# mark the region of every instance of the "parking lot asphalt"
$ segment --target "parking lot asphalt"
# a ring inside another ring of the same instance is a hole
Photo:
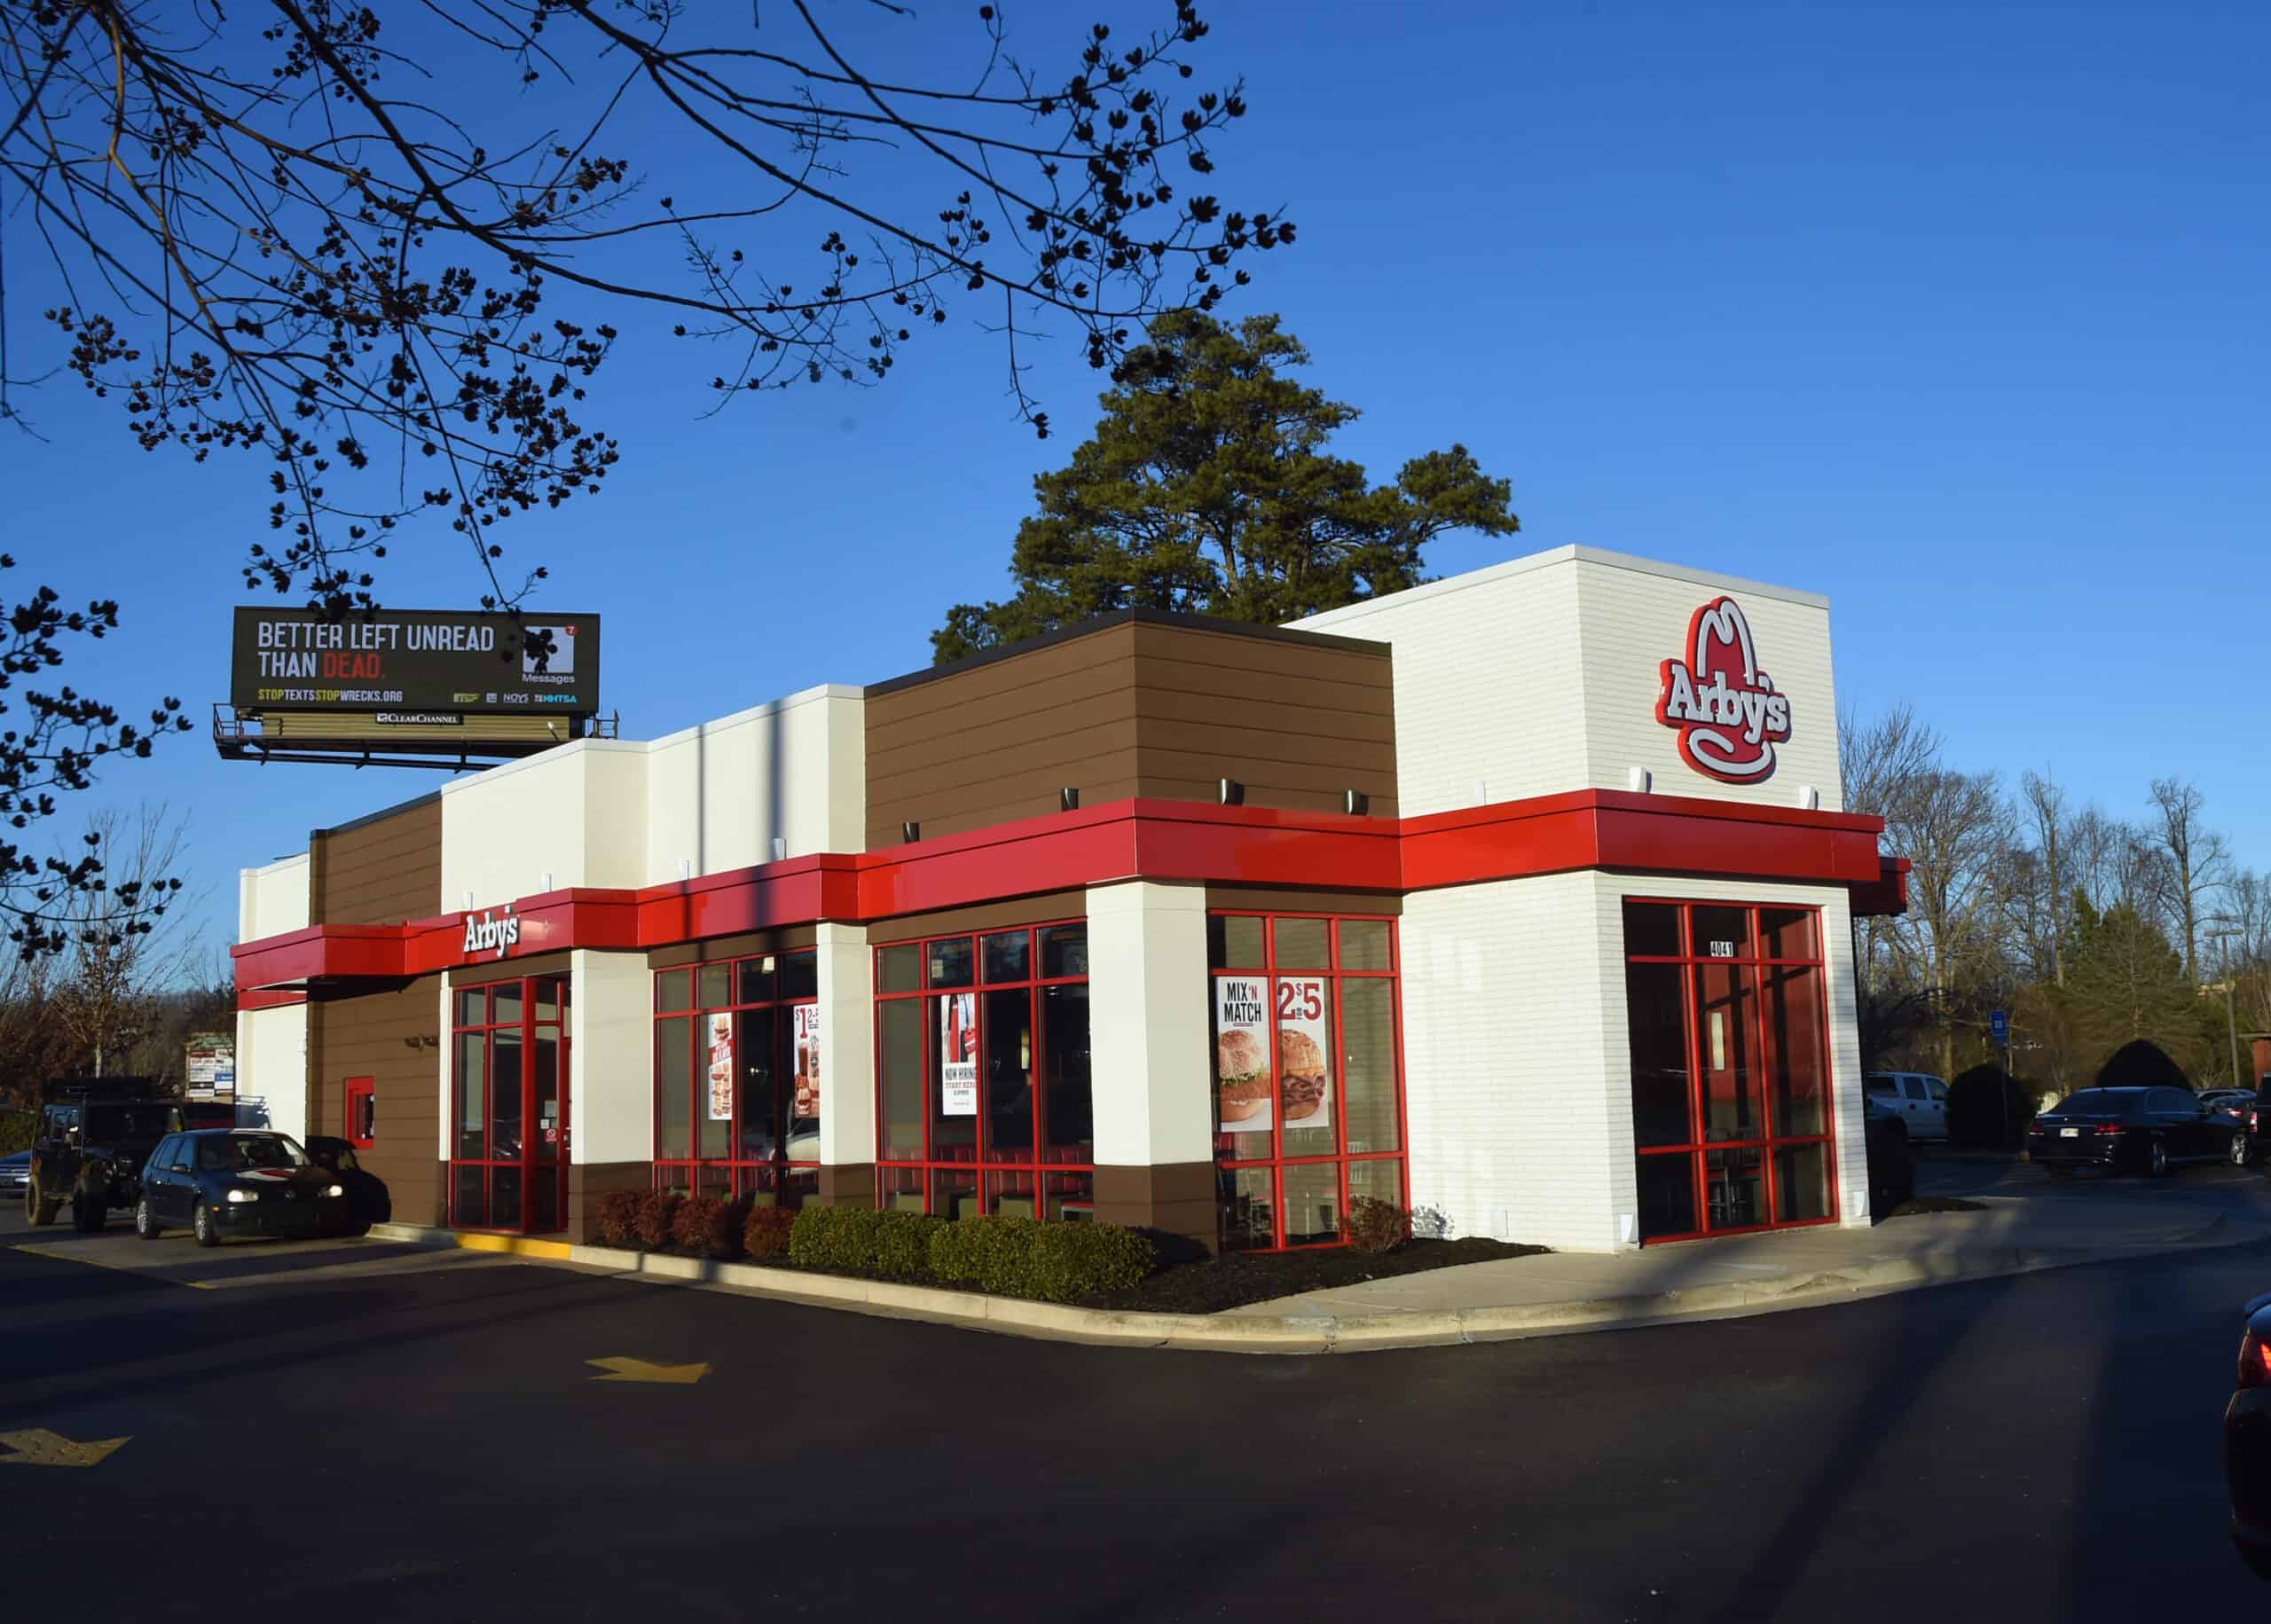
[[[216,1251],[24,1227],[0,1216],[0,1440],[127,1440],[90,1467],[0,1466],[11,1509],[10,1608],[51,1616],[162,1619],[303,1610],[326,1619],[843,1617],[914,1610],[934,1617],[1698,1619],[2133,1618],[2149,1611],[2259,1609],[2270,1597],[2225,1547],[2216,1422],[2230,1387],[2240,1300],[2271,1285],[2271,1245],[2070,1269],[1751,1320],[1355,1357],[1271,1359],[1078,1347],[627,1282],[454,1251],[240,1241]]]

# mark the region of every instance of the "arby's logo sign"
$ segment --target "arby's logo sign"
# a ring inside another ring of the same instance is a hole
[[[1752,634],[1739,602],[1723,595],[1698,608],[1692,617],[1683,655],[1662,662],[1657,719],[1678,733],[1678,747],[1682,758],[1699,773],[1727,783],[1757,783],[1772,776],[1777,765],[1775,746],[1791,738],[1791,703],[1759,666]]]
[[[463,953],[469,958],[489,952],[500,960],[519,943],[521,921],[507,909],[499,916],[494,917],[488,912],[467,915],[464,922]]]

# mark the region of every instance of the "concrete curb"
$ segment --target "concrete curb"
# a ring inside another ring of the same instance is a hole
[[[1086,1309],[923,1286],[507,1236],[466,1235],[409,1225],[374,1226],[375,1238],[460,1246],[605,1272],[619,1278],[741,1291],[796,1303],[1081,1345],[1264,1354],[1353,1353],[1473,1343],[1747,1315],[1827,1305],[1933,1286],[2256,1240],[2261,1232],[2219,1215],[2196,1228],[2146,1243],[2093,1248],[1953,1248],[1881,1259],[1811,1275],[1717,1283],[1691,1289],[1544,1304],[1347,1315],[1193,1314]]]

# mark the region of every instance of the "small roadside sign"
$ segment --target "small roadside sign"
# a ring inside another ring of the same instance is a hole
[[[1990,1018],[1992,1040],[1996,1046],[2008,1047],[2009,1041],[2009,1012],[2003,1009],[1992,1010]]]

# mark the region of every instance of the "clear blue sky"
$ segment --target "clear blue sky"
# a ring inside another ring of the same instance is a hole
[[[2157,773],[2195,778],[2245,862],[2271,867],[2267,726],[2267,271],[2271,269],[2271,146],[2260,66],[2271,53],[2271,10],[2235,1],[2173,9],[2144,0],[1719,5],[1595,0],[1356,8],[1252,0],[1216,12],[1206,66],[1246,75],[1253,114],[1214,148],[1227,198],[1286,206],[1301,234],[1227,312],[1276,310],[1316,354],[1314,380],[1366,414],[1336,446],[1386,477],[1404,458],[1458,438],[1513,482],[1523,536],[1441,544],[1430,561],[1442,574],[1566,542],[1589,543],[1824,591],[1833,598],[1841,699],[1867,712],[1910,698],[1967,767],[2055,769],[2079,797],[2133,817]],[[1034,374],[1060,431],[1044,446],[1010,420],[998,352],[964,310],[953,330],[910,350],[888,387],[792,391],[701,421],[711,357],[662,345],[611,366],[599,394],[627,458],[605,496],[515,526],[517,551],[553,568],[541,604],[606,615],[607,688],[629,734],[653,735],[822,680],[873,681],[927,663],[926,634],[954,600],[995,593],[1031,479],[1083,435],[1097,385],[1064,338]],[[173,691],[204,718],[226,689],[228,613],[265,500],[241,475],[134,451],[117,418],[59,380],[28,404],[52,443],[0,435],[16,573],[124,601],[125,636],[71,679],[121,701]],[[220,764],[201,733],[105,778],[101,799],[166,798],[190,810],[214,940],[232,930],[235,869],[303,846],[306,830],[434,787],[432,774]],[[477,589],[452,539],[436,528],[397,550],[388,600],[403,607],[465,603]],[[1065,8],[1027,4],[1010,17],[1034,57]],[[16,262],[18,371],[35,337]],[[963,24],[930,7],[918,27],[967,43]],[[1077,9],[1132,25],[1149,12],[1101,4]],[[846,4],[847,28],[908,28]]]

